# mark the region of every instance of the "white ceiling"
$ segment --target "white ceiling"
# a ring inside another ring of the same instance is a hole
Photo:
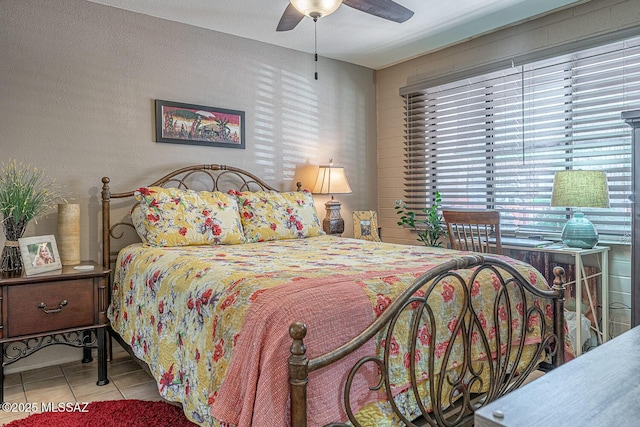
[[[317,21],[317,48],[319,55],[375,69],[379,69],[476,36],[569,6],[588,1],[584,0],[394,0],[415,12],[412,18],[400,24],[372,16],[343,5],[331,15]],[[275,32],[276,27],[289,0],[88,0],[98,3],[226,33],[310,53],[314,51],[314,22],[306,17],[294,30],[286,32]]]

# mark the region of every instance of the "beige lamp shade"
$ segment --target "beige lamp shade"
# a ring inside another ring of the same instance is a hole
[[[317,178],[316,182],[311,193],[318,194],[349,194],[353,192],[349,184],[343,167],[330,165],[323,165],[319,166]]]
[[[318,18],[327,16],[336,11],[338,7],[342,4],[342,0],[290,0],[291,4],[301,13],[312,18]]]
[[[576,207],[609,208],[609,196],[606,172],[586,170],[566,170],[555,173],[551,199],[551,206],[564,207]]]

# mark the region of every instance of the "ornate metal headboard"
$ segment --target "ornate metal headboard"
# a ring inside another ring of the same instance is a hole
[[[129,207],[129,215],[136,202],[134,196],[135,189],[145,186],[177,187],[183,189],[190,189],[200,191],[221,191],[225,192],[232,189],[240,191],[277,190],[251,173],[242,169],[230,166],[214,164],[189,166],[173,171],[156,181],[141,185],[130,191],[118,193],[111,193],[109,185],[110,177],[102,177],[102,235],[103,265],[108,268],[115,260],[118,251],[111,251],[112,240],[123,239],[126,229],[134,230],[130,216],[111,224],[111,201],[116,199],[121,200]]]

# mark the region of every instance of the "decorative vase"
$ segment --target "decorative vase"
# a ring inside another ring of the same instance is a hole
[[[80,204],[58,204],[57,231],[58,235],[57,239],[60,258],[62,265],[75,265],[80,264]]]
[[[26,219],[16,222],[13,217],[6,217],[2,223],[4,227],[6,241],[1,256],[1,260],[0,271],[5,272],[13,272],[20,273],[22,270],[22,260],[18,243],[18,239],[22,237],[26,229],[27,223]]]

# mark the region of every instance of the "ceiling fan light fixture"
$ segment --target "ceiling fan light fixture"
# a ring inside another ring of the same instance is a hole
[[[342,0],[290,0],[290,3],[301,13],[314,19],[327,16],[336,11],[342,3]]]

